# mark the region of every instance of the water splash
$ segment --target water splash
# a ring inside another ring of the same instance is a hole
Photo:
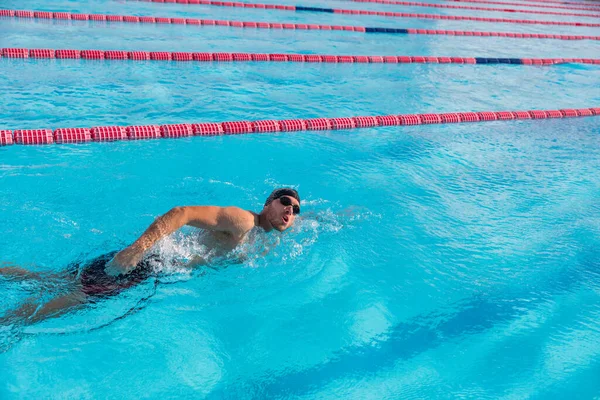
[[[345,228],[352,228],[357,224],[373,219],[381,218],[381,216],[370,211],[359,207],[351,207],[341,210],[336,210],[332,208],[310,211],[302,214],[291,229],[283,233],[273,232],[268,233],[259,228],[254,229],[248,233],[245,241],[234,249],[224,254],[220,254],[217,250],[208,248],[203,242],[205,235],[202,231],[188,229],[174,233],[158,242],[150,252],[160,255],[161,262],[151,262],[157,273],[169,275],[178,274],[189,275],[191,268],[195,265],[209,265],[218,266],[233,264],[242,264],[247,267],[256,267],[270,264],[275,257],[278,263],[291,261],[304,255],[316,244],[322,235],[337,234]],[[329,204],[328,200],[320,199],[310,200],[313,205]]]

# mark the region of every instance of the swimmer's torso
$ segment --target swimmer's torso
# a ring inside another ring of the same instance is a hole
[[[275,238],[270,238],[258,228],[253,228],[245,234],[240,237],[235,237],[229,233],[214,231],[200,231],[197,237],[198,243],[211,250],[204,254],[198,254],[192,258],[188,264],[190,267],[208,264],[218,258],[236,262],[242,262],[247,259],[250,254],[264,254],[279,241]]]
[[[189,267],[195,266],[206,265],[216,258],[238,258],[236,257],[232,257],[236,249],[248,241],[249,234],[252,230],[245,234],[238,237],[226,232],[201,230],[198,234],[197,239],[198,243],[207,249],[211,249],[207,253],[195,255],[188,264]]]
[[[212,249],[217,253],[222,254],[232,251],[241,244],[247,241],[248,233],[238,237],[226,232],[214,231],[204,231],[199,236],[200,244]]]

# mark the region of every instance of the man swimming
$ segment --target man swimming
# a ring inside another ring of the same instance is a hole
[[[193,206],[176,207],[155,220],[149,227],[133,244],[117,253],[111,253],[98,257],[82,268],[78,265],[74,265],[64,274],[59,277],[69,279],[70,291],[66,294],[60,295],[43,304],[35,300],[26,301],[22,306],[0,318],[0,322],[13,322],[33,323],[49,318],[59,316],[81,306],[89,301],[116,294],[145,280],[153,274],[152,262],[160,262],[160,256],[148,253],[155,243],[186,225],[203,229],[206,233],[204,244],[212,249],[216,255],[225,255],[245,241],[250,231],[256,228],[268,232],[274,230],[282,232],[291,227],[300,211],[300,198],[296,190],[289,188],[281,188],[273,191],[267,199],[261,212],[257,213],[235,207]],[[0,275],[21,279],[32,279],[41,280],[47,277],[16,267],[0,268]]]

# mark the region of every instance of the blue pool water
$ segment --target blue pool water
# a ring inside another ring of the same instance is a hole
[[[258,211],[272,188],[290,184],[302,195],[302,215],[291,232],[258,236],[250,255],[269,247],[267,256],[253,256],[244,263],[185,272],[172,263],[162,266],[163,275],[75,313],[27,327],[0,326],[0,398],[206,398],[210,399],[599,398],[600,390],[600,118],[378,128],[332,132],[254,135],[74,145],[0,147],[0,265],[22,265],[39,272],[58,272],[74,261],[85,261],[131,243],[157,217],[177,205],[205,204],[234,205]],[[0,129],[325,117],[422,112],[576,108],[600,105],[598,66],[569,64],[547,67],[500,65],[333,65],[257,63],[223,64],[0,59]],[[114,24],[65,23],[0,19],[0,47],[379,54],[530,57],[598,57],[600,46],[597,42],[424,36],[369,35],[347,32],[302,32]],[[8,1],[1,7],[42,10],[157,15],[276,21],[295,21],[526,32],[598,33],[590,28],[487,24],[357,17],[109,1]],[[48,299],[62,288],[0,279],[0,315],[32,296]],[[207,251],[196,243],[196,231],[187,229],[162,241],[157,248],[164,256],[184,260]],[[385,6],[335,1],[309,2],[301,4],[372,9]],[[483,15],[466,10],[439,11],[460,15]]]

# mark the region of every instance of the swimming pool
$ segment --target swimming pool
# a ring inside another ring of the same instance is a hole
[[[292,231],[262,238],[272,250],[265,257],[253,257],[244,264],[186,272],[168,264],[158,285],[152,280],[76,313],[23,328],[0,327],[0,398],[437,398],[593,398],[600,393],[600,260],[600,160],[599,117],[386,127],[320,132],[302,132],[57,145],[0,147],[0,255],[3,261],[43,271],[59,271],[75,260],[86,260],[129,244],[158,216],[174,206],[192,204],[234,205],[258,211],[272,188],[290,184],[302,195],[302,218]],[[0,129],[30,129],[379,115],[413,113],[594,107],[600,105],[599,66],[571,63],[543,67],[519,65],[136,62],[132,61],[0,59]],[[8,18],[0,20],[0,47],[230,52],[446,56],[469,57],[598,57],[598,41],[578,41],[278,30],[107,23]],[[114,1],[55,2],[51,5],[10,0],[4,8],[114,14],[401,27],[595,35],[596,28],[433,21]],[[57,288],[0,280],[0,313],[37,292],[47,297]],[[183,259],[199,252],[191,228],[160,243],[161,253]],[[334,1],[301,3],[321,7],[380,9],[392,6]],[[478,16],[482,13],[465,10],[424,10],[409,7],[410,11]],[[531,16],[543,20],[582,20],[574,17]]]

